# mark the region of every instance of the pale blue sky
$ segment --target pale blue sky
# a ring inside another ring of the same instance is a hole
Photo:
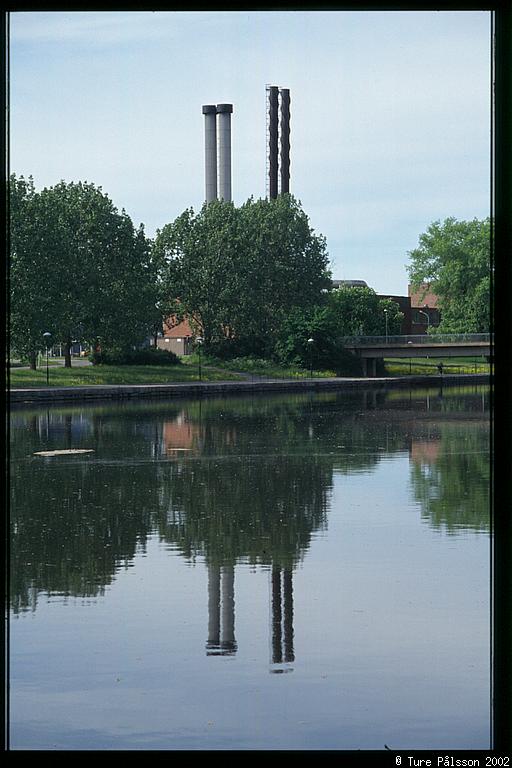
[[[124,207],[136,226],[142,221],[149,236],[191,206],[198,211],[204,199],[204,150],[202,104],[233,102],[232,131],[233,200],[236,204],[265,195],[265,84],[274,84],[291,89],[291,192],[301,201],[315,231],[326,236],[333,278],[363,279],[380,293],[407,294],[407,255],[432,221],[452,216],[463,220],[489,216],[490,181],[490,14],[486,12],[125,12],[31,12],[10,14],[10,171],[33,176],[37,189],[60,182],[86,180],[102,187],[119,209]]]

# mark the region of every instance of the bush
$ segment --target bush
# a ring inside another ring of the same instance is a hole
[[[143,348],[145,349],[117,351],[119,350],[106,350],[92,353],[89,358],[94,365],[155,365],[160,366],[177,365],[181,364],[180,358],[172,352],[165,350],[150,348]]]
[[[272,361],[266,359],[249,356],[245,356],[243,357],[239,357],[233,358],[230,362],[230,367],[234,369],[238,368],[245,372],[257,371],[272,367]]]

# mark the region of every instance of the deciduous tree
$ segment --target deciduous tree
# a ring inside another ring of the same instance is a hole
[[[271,354],[275,334],[292,308],[311,306],[320,300],[322,291],[329,283],[327,267],[328,260],[324,238],[314,233],[300,204],[290,195],[283,195],[275,200],[250,200],[238,209],[231,202],[217,201],[204,205],[197,215],[190,208],[158,233],[155,242],[155,256],[164,266],[170,293],[176,300],[174,309],[178,316],[186,315],[203,336],[206,348],[229,355],[252,354],[262,356]]]
[[[491,274],[490,251],[490,219],[466,221],[459,221],[454,218],[448,218],[442,223],[435,221],[419,239],[419,247],[409,252],[410,262],[408,270],[412,286],[417,289],[427,285],[438,297],[442,320],[436,332],[459,333],[484,333],[490,331]]]
[[[40,349],[43,331],[51,331],[53,343],[60,342],[64,345],[66,366],[71,366],[70,347],[75,340],[98,343],[107,348],[122,348],[141,343],[150,333],[155,320],[155,306],[157,301],[156,270],[142,225],[137,231],[124,210],[120,213],[100,188],[86,182],[63,182],[37,193],[32,184],[12,176],[10,188],[11,227],[10,283],[12,346],[21,352]]]
[[[286,319],[275,343],[275,355],[281,362],[301,365],[306,367],[311,363],[316,367],[331,369],[346,375],[360,373],[360,366],[357,360],[344,349],[343,340],[344,336],[365,335],[384,335],[386,331],[386,311],[387,313],[387,329],[390,334],[399,333],[403,317],[398,304],[390,299],[381,299],[371,288],[361,287],[342,287],[324,294],[322,303],[306,309],[301,308],[292,311]]]
[[[44,346],[43,333],[53,330],[50,323],[52,302],[49,286],[52,270],[50,254],[41,250],[41,235],[44,225],[41,215],[38,196],[35,190],[32,176],[28,180],[11,175],[9,182],[9,234],[10,256],[8,275],[9,279],[9,328],[10,346],[12,353],[28,359],[31,368],[36,369],[37,354]]]

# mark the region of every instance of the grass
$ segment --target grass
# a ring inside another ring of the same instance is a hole
[[[181,365],[173,366],[78,366],[67,369],[62,366],[53,366],[50,371],[49,380],[49,387],[65,386],[161,384],[170,383],[194,383],[199,381],[199,359],[197,355],[191,355],[184,358]],[[238,358],[228,361],[224,361],[203,355],[201,361],[202,381],[241,380],[239,373],[268,378],[302,379],[311,377],[310,371],[302,368],[279,366],[269,361],[251,358]],[[437,362],[443,362],[443,375],[464,373],[489,373],[490,365],[479,358],[402,359],[385,359],[386,374],[391,376],[429,374],[438,374]],[[46,365],[36,370],[10,368],[10,387],[17,388],[46,387]],[[336,372],[327,370],[313,370],[313,377],[318,378],[334,377]]]
[[[226,361],[211,357],[207,358],[209,364],[227,371],[238,372],[264,377],[273,378],[285,378],[289,379],[298,378],[309,378],[311,374],[310,370],[292,366],[284,367],[267,360],[248,357],[236,358]],[[335,372],[331,370],[313,370],[313,376],[317,378],[323,378],[336,376]]]
[[[49,382],[50,387],[124,384],[133,385],[142,384],[195,383],[199,381],[198,366],[184,364],[175,366],[99,366],[73,367],[69,369],[62,367],[54,368],[50,371]],[[10,388],[46,387],[46,368],[35,371],[28,370],[12,369],[10,373]],[[202,365],[202,381],[239,380],[239,376],[228,371],[222,371],[212,370]]]
[[[473,358],[430,358],[426,359],[410,358],[385,359],[385,367],[386,373],[393,376],[404,375],[439,374],[438,364],[442,362],[443,368],[443,374],[490,373],[490,363],[483,362],[481,357]]]
[[[398,358],[385,360],[385,375],[395,376],[404,375],[439,374],[438,363],[443,362],[443,374],[476,373],[488,373],[490,369],[489,363],[483,362],[481,357],[474,358],[438,358],[420,359],[416,358],[406,359]],[[252,358],[241,358],[225,361],[209,357],[208,362],[218,368],[230,371],[237,371],[258,376],[273,378],[307,378],[311,375],[309,369],[303,369],[296,367],[283,367],[269,361]],[[331,370],[313,370],[313,376],[317,378],[335,377],[336,373]]]

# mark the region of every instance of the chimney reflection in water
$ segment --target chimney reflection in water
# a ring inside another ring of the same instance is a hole
[[[271,611],[272,629],[271,648],[272,652],[271,665],[278,665],[287,664],[294,661],[293,638],[293,585],[291,569],[281,568],[273,565],[271,575],[272,605]],[[271,666],[271,673],[281,673],[293,671],[291,667]]]
[[[206,647],[207,655],[232,655],[236,653],[237,647],[235,639],[234,588],[234,566],[208,565],[208,639]]]
[[[234,565],[222,566],[209,564],[208,569],[208,640],[206,646],[206,655],[234,655],[237,650],[235,636]],[[293,584],[292,569],[272,565],[271,577],[271,673],[289,673],[293,669],[285,665],[294,661],[293,634]]]

